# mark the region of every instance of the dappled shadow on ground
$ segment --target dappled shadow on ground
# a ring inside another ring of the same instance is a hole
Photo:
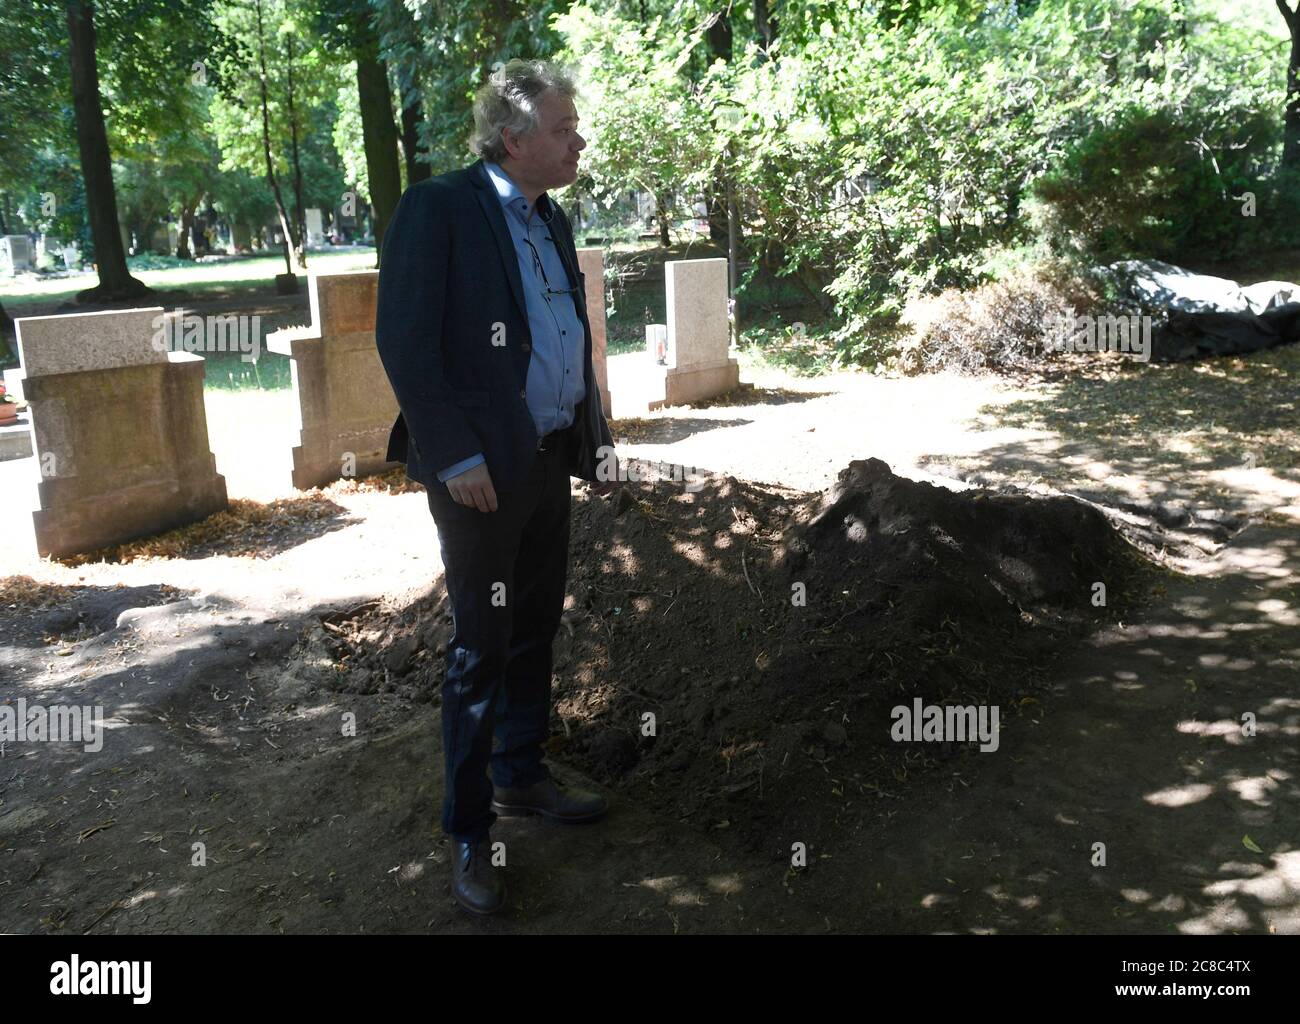
[[[0,579],[0,607],[4,613],[5,637],[0,646],[0,666],[20,656],[13,648],[42,648],[60,641],[76,643],[113,628],[122,612],[129,609],[160,605],[176,600],[181,592],[175,587],[164,584],[129,587],[123,586],[62,585],[36,581],[27,576],[11,576]]]
[[[679,416],[651,418],[628,417],[610,421],[610,428],[616,444],[670,444],[698,434],[747,424],[752,420],[737,418],[719,419]]]
[[[626,416],[610,420],[610,428],[616,443],[643,444],[671,444],[708,431],[746,426],[756,421],[750,417],[708,417],[685,415],[671,408],[664,414],[645,417]],[[695,410],[774,406],[805,402],[833,395],[831,391],[798,391],[793,389],[746,386],[731,392],[692,404],[688,408]]]
[[[1285,531],[1252,528],[1233,542],[1234,574],[1204,579],[1171,575],[1162,607],[1125,626],[1100,633],[1045,700],[1039,722],[1019,736],[1009,733],[1000,751],[982,757],[936,809],[906,808],[918,819],[873,854],[873,877],[885,877],[899,900],[900,923],[916,931],[1199,933],[1300,932],[1300,619],[1297,596],[1300,541]],[[907,844],[925,832],[930,842]]]
[[[939,814],[918,809],[916,825],[885,835],[869,869],[894,887],[899,927],[919,931],[1201,933],[1300,932],[1300,536],[1293,524],[1300,509],[1300,416],[1297,411],[1300,352],[1293,348],[1188,366],[1093,370],[1049,382],[1031,399],[982,410],[980,428],[1018,427],[1031,433],[964,458],[933,457],[930,467],[976,482],[1078,494],[1107,507],[1114,519],[1145,520],[1146,538],[1167,536],[1185,574],[1167,574],[1148,608],[1116,628],[1100,632],[1062,674],[1026,733],[1010,732],[997,754],[973,757],[967,773],[955,772]],[[845,867],[867,868],[851,856]]]
[[[737,406],[766,405],[775,406],[810,401],[817,398],[829,397],[839,392],[832,390],[799,390],[777,387],[770,387],[742,384],[741,388],[692,404],[693,408],[701,409],[724,408]]]
[[[867,562],[861,594],[836,588],[797,646],[825,659],[775,679],[790,708],[774,713],[761,688],[783,663],[761,612],[789,600],[764,562],[794,497],[723,478],[698,495],[665,485],[574,503],[572,597],[556,646],[555,758],[596,767],[621,790],[608,823],[567,833],[520,821],[493,831],[509,848],[509,912],[490,923],[466,920],[446,896],[447,854],[433,831],[441,789],[436,710],[393,689],[385,673],[410,669],[409,686],[437,687],[439,631],[424,657],[393,661],[380,648],[374,689],[341,686],[343,650],[285,649],[297,635],[270,620],[239,627],[196,620],[184,601],[142,611],[131,629],[87,643],[43,676],[27,676],[28,692],[107,704],[114,722],[102,756],[45,744],[0,771],[0,870],[23,894],[0,902],[0,928],[19,931],[391,931],[730,930],[1169,932],[1300,930],[1297,661],[1296,535],[1280,527],[1233,529],[1212,576],[1165,576],[1150,611],[1098,633],[1078,660],[1057,665],[1049,691],[1031,689],[1006,667],[1002,744],[990,753],[920,744],[878,759],[867,735],[887,735],[889,722],[862,714],[859,690],[934,685],[944,649],[896,680],[862,652],[881,649],[878,631],[842,632],[861,603],[882,594]],[[905,536],[904,523],[876,524],[837,513],[826,528]],[[861,674],[833,695],[820,688],[835,657]],[[931,639],[959,646],[982,629],[975,620],[958,630],[945,623]],[[1071,406],[1048,394],[1032,411],[1066,423]],[[757,714],[773,729],[766,753],[752,743]],[[357,644],[372,649],[401,639],[357,631]],[[791,841],[808,844],[808,868],[791,868]],[[640,731],[644,711],[658,717],[654,743]],[[1050,473],[1052,460],[1030,451],[1029,464]],[[204,842],[208,867],[194,866],[195,842]],[[951,604],[941,593],[931,609],[941,620]],[[1242,714],[1255,715],[1256,735],[1242,733]],[[424,607],[441,608],[438,585]]]
[[[958,458],[938,453],[923,462],[928,468],[984,484],[1039,482],[1063,491],[1091,495],[1105,491],[1109,504],[1216,509],[1228,514],[1261,513],[1288,507],[1300,512],[1300,348],[1288,347],[1237,359],[1209,360],[1191,365],[1112,368],[1094,366],[1040,387],[1033,398],[982,410],[978,428],[1011,427],[1030,432],[1024,439]]]

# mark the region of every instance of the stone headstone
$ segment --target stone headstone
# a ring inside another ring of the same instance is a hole
[[[307,245],[315,247],[324,246],[323,218],[321,209],[315,208],[308,208],[305,213],[307,236]]]
[[[26,235],[6,235],[0,237],[0,272],[10,277],[19,272],[30,270],[32,266],[32,248],[30,240]]]
[[[24,396],[30,404],[34,455],[40,475],[38,508],[33,514],[36,549],[43,556],[61,556],[92,551],[200,520],[227,507],[226,487],[209,447],[203,394],[204,360],[193,353],[161,351],[157,342],[169,316],[160,308],[17,319],[16,328]]]
[[[28,378],[152,363],[167,363],[167,350],[154,343],[155,332],[164,329],[163,312],[160,308],[129,310],[28,318],[20,320],[24,326],[20,342],[25,342],[20,356],[24,372]]]
[[[604,415],[612,419],[612,398],[609,386],[607,363],[607,339],[603,250],[599,248],[579,248],[577,252],[579,268],[584,280],[586,308],[592,335],[592,357],[593,369],[600,390]]]
[[[667,320],[667,371],[665,381],[665,405],[687,404],[725,393],[739,386],[739,364],[729,356],[730,337],[729,302],[727,284],[728,262],[723,258],[665,262],[665,277]]]
[[[375,333],[378,270],[325,274],[308,272],[312,325],[276,331],[266,337],[268,349],[292,358],[292,382],[299,415],[300,444],[293,449],[292,484],[301,490],[321,486],[346,476],[365,476],[401,465],[386,460],[388,436],[399,409],[378,352]]]

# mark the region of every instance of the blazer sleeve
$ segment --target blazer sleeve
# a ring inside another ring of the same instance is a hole
[[[431,468],[450,467],[482,452],[482,445],[459,407],[452,402],[452,390],[444,376],[442,327],[446,302],[450,237],[447,219],[435,190],[417,185],[405,190],[385,231],[379,277],[376,320],[376,344],[384,367],[419,456],[420,463]]]

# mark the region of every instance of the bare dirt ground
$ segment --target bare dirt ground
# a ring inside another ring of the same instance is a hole
[[[558,639],[552,764],[613,794],[608,820],[578,829],[502,820],[493,835],[507,845],[508,910],[485,923],[465,918],[448,895],[445,841],[435,831],[441,796],[437,690],[447,629],[436,540],[423,495],[350,485],[276,500],[271,475],[250,469],[248,425],[212,437],[233,494],[277,503],[151,546],[155,557],[77,565],[5,558],[0,700],[103,705],[108,730],[97,754],[73,744],[11,743],[0,759],[0,931],[413,932],[695,931],[1300,932],[1300,693],[1300,533],[1295,349],[1201,367],[1098,369],[1045,380],[944,377],[903,380],[846,374],[806,381],[747,370],[754,388],[724,401],[612,425],[623,457],[702,468],[715,475],[694,495],[661,480],[595,499],[576,483],[569,615]],[[914,694],[1000,702],[1005,716],[999,750],[888,742],[888,704]],[[984,506],[1023,507],[1009,487],[1082,497],[1126,538],[1080,513],[1028,511],[1002,536]],[[843,590],[795,622],[784,589],[801,572]],[[1104,612],[1086,601],[1096,575],[1114,582]],[[791,541],[809,542],[812,566],[790,568]],[[660,734],[649,744],[631,724],[654,711]],[[984,566],[998,600],[961,573]],[[791,867],[792,844],[806,844],[807,867]]]

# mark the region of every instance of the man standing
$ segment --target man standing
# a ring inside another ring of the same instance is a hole
[[[564,609],[572,475],[594,482],[593,492],[605,495],[616,487],[617,465],[592,366],[590,327],[570,223],[545,191],[574,183],[582,148],[572,80],[546,62],[513,60],[497,71],[475,97],[473,150],[480,159],[466,169],[427,179],[405,190],[386,232],[381,262],[376,331],[378,349],[401,410],[390,439],[389,460],[406,460],[408,476],[425,484],[439,539],[455,630],[447,646],[441,710],[446,774],[442,827],[452,838],[452,892],[461,906],[476,915],[494,912],[504,901],[504,881],[492,863],[489,829],[498,815],[535,814],[568,823],[596,820],[608,809],[604,796],[557,784],[542,761],[551,701],[552,643]]]

